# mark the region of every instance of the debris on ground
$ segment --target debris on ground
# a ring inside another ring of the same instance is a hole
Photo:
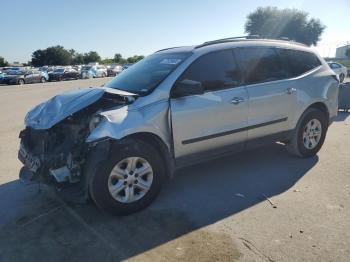
[[[269,198],[264,194],[262,194],[266,200],[270,203],[273,208],[277,208],[277,206],[273,203],[271,199]]]

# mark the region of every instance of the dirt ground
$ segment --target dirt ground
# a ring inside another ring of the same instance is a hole
[[[19,86],[0,86],[0,261],[118,261],[122,260],[141,261],[350,261],[350,118],[348,113],[340,112],[335,122],[330,128],[324,145],[318,156],[310,159],[298,159],[290,156],[281,145],[277,144],[211,161],[178,171],[175,178],[166,182],[160,195],[150,207],[141,212],[123,217],[113,217],[100,211],[91,203],[84,205],[65,204],[50,188],[43,187],[40,192],[37,184],[28,185],[19,182],[18,175],[21,165],[17,159],[18,133],[23,127],[23,119],[26,112],[36,104],[60,92],[74,88],[100,85],[109,79],[94,79]],[[273,205],[267,201],[266,196],[272,201]]]

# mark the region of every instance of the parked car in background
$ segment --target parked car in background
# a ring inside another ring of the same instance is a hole
[[[80,78],[80,76],[78,72],[76,70],[72,69],[60,68],[58,68],[53,71],[54,72],[49,73],[49,81],[59,81],[71,79],[75,79],[76,80]]]
[[[114,65],[112,64],[107,70],[107,76],[115,76],[122,72],[123,68],[121,65]]]
[[[3,82],[3,78],[5,77],[6,73],[2,71],[0,71],[0,84],[4,83]]]
[[[78,72],[80,75],[82,67],[81,65],[76,65],[72,67],[72,68]]]
[[[81,78],[85,79],[88,78],[106,77],[107,75],[107,69],[105,66],[101,65],[85,65],[87,66],[83,66],[81,70]]]
[[[128,63],[130,64],[124,64],[122,65],[123,69],[124,70],[128,68],[134,64]]]
[[[67,185],[69,190],[76,188],[71,197],[79,200],[91,198],[100,207],[114,214],[128,214],[145,208],[155,199],[165,178],[172,177],[176,169],[201,161],[275,142],[281,141],[290,153],[301,158],[314,157],[322,147],[329,127],[337,115],[339,83],[335,74],[321,57],[306,45],[289,41],[245,38],[241,37],[211,41],[195,46],[172,48],[159,51],[143,59],[101,87],[76,90],[59,95],[33,108],[25,117],[26,128],[18,135],[21,139],[19,158],[25,166],[21,171],[22,177],[59,183],[61,193]]]
[[[347,75],[347,67],[346,67],[339,63],[335,62],[328,62],[328,64],[332,70],[336,73],[339,78],[339,81],[342,83]]]
[[[43,74],[43,73],[38,70],[10,70],[12,71],[8,71],[6,75],[3,79],[3,83],[8,84],[15,84],[20,85],[32,83],[44,83],[46,82],[46,78]]]

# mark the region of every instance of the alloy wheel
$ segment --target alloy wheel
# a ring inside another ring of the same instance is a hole
[[[321,122],[317,119],[312,119],[305,125],[303,135],[303,143],[305,147],[306,148],[310,150],[314,149],[319,143],[322,133],[322,126]]]
[[[150,189],[152,185],[153,179],[153,171],[151,166],[148,161],[140,157],[128,157],[118,162],[112,170],[109,176],[108,181],[108,188],[110,193],[113,198],[119,202],[124,203],[130,203],[134,202],[143,198]]]

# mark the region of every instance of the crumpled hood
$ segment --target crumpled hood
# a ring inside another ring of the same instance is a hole
[[[85,89],[80,89],[63,93],[55,96],[47,101],[42,103],[38,105],[28,112],[25,118],[25,125],[31,127],[35,129],[48,129],[57,123],[61,121],[70,115],[78,111],[95,102],[102,97],[105,91],[100,88],[83,88]]]
[[[95,87],[93,88],[87,88],[70,91],[57,95],[47,101],[42,103],[38,105],[28,112],[25,118],[25,125],[31,127],[35,129],[48,129],[59,122],[63,120],[72,114],[90,105],[100,99],[103,95],[106,92],[119,95],[135,96],[135,94],[120,90],[103,87]]]

